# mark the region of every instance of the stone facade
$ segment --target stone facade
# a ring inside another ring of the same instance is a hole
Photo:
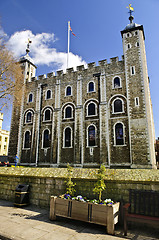
[[[13,158],[18,155],[21,165],[61,167],[65,166],[69,163],[77,167],[98,167],[103,162],[107,168],[156,168],[155,152],[154,147],[155,141],[152,108],[149,87],[144,39],[144,31],[142,26],[131,22],[121,33],[123,42],[123,56],[120,61],[117,57],[111,58],[109,62],[106,60],[100,61],[98,66],[94,63],[89,63],[87,69],[82,66],[78,66],[76,72],[71,68],[66,70],[66,74],[62,71],[57,71],[56,75],[52,73],[35,77],[35,73],[36,67],[28,54],[20,59],[20,63],[22,67],[24,75],[24,84],[22,88],[23,94],[21,105],[19,109],[14,105],[13,110],[9,151],[9,156]]]

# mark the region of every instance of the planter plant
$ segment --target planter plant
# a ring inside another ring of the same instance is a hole
[[[66,193],[59,197],[51,196],[50,207],[50,220],[56,220],[56,216],[60,216],[83,221],[102,225],[106,226],[108,234],[114,234],[114,225],[118,222],[119,208],[119,202],[115,203],[110,199],[102,200],[102,192],[105,190],[106,186],[104,182],[105,174],[106,170],[103,164],[98,171],[97,176],[97,181],[93,191],[98,194],[98,200],[95,199],[91,200],[88,199],[79,195],[75,197],[74,195],[75,191],[75,183],[72,182],[72,167],[69,165],[67,165],[67,170],[68,172],[65,183],[66,183]]]

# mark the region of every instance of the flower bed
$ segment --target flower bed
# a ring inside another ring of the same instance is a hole
[[[98,204],[98,200],[88,200],[82,197],[83,196],[78,196],[74,198],[70,199],[72,198],[69,196],[64,195],[64,196],[60,198],[60,197],[51,196],[50,207],[50,220],[56,220],[56,216],[60,216],[83,221],[98,224],[103,225],[107,227],[107,233],[113,235],[114,233],[114,227],[117,222],[118,222],[119,208],[119,202],[115,203],[109,199],[103,201],[99,203]]]

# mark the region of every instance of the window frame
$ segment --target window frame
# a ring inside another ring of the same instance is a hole
[[[86,116],[88,117],[92,117],[97,116],[97,104],[93,101],[91,101],[87,104],[86,109]],[[95,114],[93,115],[88,115],[88,111],[89,107],[90,104],[94,104],[95,106]]]
[[[134,99],[135,103],[135,107],[139,107],[140,105],[139,97],[135,97]]]
[[[69,104],[65,106],[63,112],[64,110],[64,119],[73,119],[73,112],[74,108],[70,105]],[[67,118],[69,117],[66,117],[66,110],[69,106],[71,109],[71,117]]]
[[[121,77],[117,76],[115,76],[114,78],[113,76],[112,83],[112,87],[113,89],[117,89],[122,88],[122,84]],[[115,88],[114,80],[117,78],[119,78],[120,84],[120,86],[116,87]]]
[[[91,93],[96,92],[95,87],[95,82],[91,80],[91,81],[88,82],[87,87],[87,93]],[[93,83],[93,91],[90,91],[89,88],[90,83]]]
[[[34,96],[32,92],[28,94],[28,103],[29,103],[33,102],[33,98]],[[30,94],[32,97],[32,101],[30,101]]]
[[[49,108],[45,108],[43,112],[43,122],[50,122],[52,119],[52,110]],[[45,119],[45,114],[48,109],[50,112],[50,119],[48,120]]]
[[[112,114],[121,114],[125,112],[124,109],[124,102],[122,98],[116,97],[118,98],[115,98],[112,102]],[[120,100],[122,104],[122,111],[121,112],[117,112],[113,111],[115,110],[114,104],[116,100]]]
[[[47,89],[45,95],[45,100],[49,100],[52,99],[52,90],[51,89]],[[50,98],[47,97],[48,91],[50,91]]]
[[[131,49],[131,47],[132,47],[130,43],[128,43],[127,46],[127,50]]]
[[[136,74],[135,70],[135,66],[130,66],[130,72],[131,76],[134,76]]]
[[[23,149],[27,150],[25,149],[31,149],[31,131],[30,130],[26,130],[24,133],[23,140]],[[29,147],[25,147],[25,144],[26,140],[25,142],[26,138],[26,133],[29,132]]]
[[[66,97],[71,96],[72,96],[72,86],[68,85],[67,87],[66,85],[65,91],[65,95]],[[70,88],[71,90],[71,94],[68,95],[67,93],[67,89]]]
[[[25,113],[25,122],[24,120],[25,124],[32,124],[33,122],[33,118],[34,114],[31,110],[27,110]],[[27,116],[30,112],[31,116],[31,120],[29,121],[27,121]]]
[[[51,147],[51,138],[50,129],[46,128],[45,128],[42,133],[42,149],[47,149]],[[49,142],[49,146],[44,147],[44,135],[46,130],[47,131],[48,131],[49,133],[48,137],[49,135],[49,140],[48,140]]]
[[[66,126],[63,131],[63,148],[72,148],[73,147],[72,144],[72,140],[73,138],[72,133],[73,135],[72,128],[70,126]],[[66,130],[69,129],[70,129],[70,146],[66,146],[66,143],[65,145],[66,141]]]
[[[92,148],[97,147],[97,128],[94,124],[90,124],[87,128],[87,146],[88,148]],[[93,126],[95,131],[95,145],[91,146],[89,144],[89,129],[92,125]]]
[[[113,129],[114,127],[114,146],[117,147],[121,147],[126,146],[125,141],[125,124],[124,126],[123,122],[117,122],[115,123]],[[121,124],[122,125],[123,137],[123,144],[117,144],[117,143],[116,139],[117,141],[116,136],[116,126],[117,124]]]

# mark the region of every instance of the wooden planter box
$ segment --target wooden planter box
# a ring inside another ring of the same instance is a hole
[[[71,200],[59,198],[54,196],[51,196],[50,207],[50,220],[56,220],[56,216],[66,217],[72,219],[88,222],[103,225],[107,227],[107,233],[110,234],[114,235],[114,225],[118,222],[119,208],[120,203],[119,202],[114,204],[110,206],[93,204],[88,202],[80,202],[75,200]]]

